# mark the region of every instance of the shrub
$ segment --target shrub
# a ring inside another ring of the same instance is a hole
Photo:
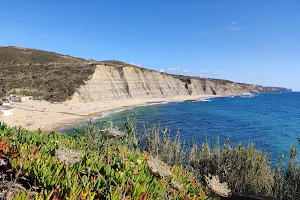
[[[19,127],[9,127],[1,123],[0,126],[0,154],[1,158],[8,159],[11,165],[0,179],[0,183],[16,183],[22,187],[13,193],[15,199],[26,199],[30,198],[41,199],[207,199],[206,190],[195,178],[194,174],[185,170],[178,166],[169,167],[173,176],[161,178],[154,177],[149,170],[147,162],[149,154],[138,149],[132,150],[132,147],[128,148],[121,139],[108,139],[105,130],[97,129],[93,127],[89,127],[87,131],[70,136],[54,132],[45,135],[41,130],[33,131],[29,131]],[[61,149],[68,154],[76,154],[76,162],[65,162],[65,157],[63,159],[56,157]],[[184,190],[178,191],[172,183],[173,181]],[[0,191],[0,197],[2,194],[6,197],[9,192],[5,191]],[[131,136],[123,136],[129,140]],[[129,146],[134,143],[129,142]]]
[[[187,156],[187,152],[185,143],[180,141],[180,136],[178,132],[175,137],[175,138],[172,139],[170,135],[170,131],[166,128],[161,129],[160,125],[154,125],[150,131],[151,132],[147,132],[145,150],[156,157],[158,157],[166,162],[171,165],[182,165],[186,162]]]
[[[271,165],[270,159],[267,154],[257,149],[254,143],[250,143],[247,148],[240,143],[235,147],[231,146],[230,140],[223,146],[220,145],[219,138],[216,143],[212,148],[207,142],[200,145],[194,144],[190,146],[180,141],[178,132],[174,138],[172,138],[169,130],[165,128],[163,130],[159,125],[153,127],[147,134],[145,149],[152,155],[161,159],[171,165],[182,165],[197,174],[198,178],[204,182],[204,178],[210,174],[219,176],[221,182],[226,182],[233,193],[240,195],[248,195],[248,194],[267,197],[275,197],[281,199],[290,199],[295,200],[300,198],[300,166],[296,158],[296,150],[292,147],[289,160],[280,159],[274,169]]]
[[[200,149],[195,145],[191,151],[190,162],[189,164],[201,175],[213,174],[219,176],[221,180],[227,182],[232,191],[244,194],[257,194],[269,196],[272,196],[272,187],[274,183],[274,173],[267,158],[265,153],[256,150],[253,142],[248,148],[241,146],[235,147],[227,146],[223,148],[215,146],[211,151],[208,144],[203,144]]]

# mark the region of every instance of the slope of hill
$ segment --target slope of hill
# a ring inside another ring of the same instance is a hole
[[[172,75],[142,68],[137,67],[123,62],[110,60],[106,61],[101,61],[87,60],[45,51],[16,47],[0,47],[0,96],[4,96],[12,93],[31,95],[38,99],[44,99],[50,101],[62,102],[68,100],[75,102],[80,102],[104,100],[112,100],[138,98],[142,98],[171,97],[181,95],[199,95],[203,94],[220,95],[236,95],[244,93],[259,92],[280,92],[281,88],[264,87],[257,85],[238,83],[224,80]]]
[[[37,98],[54,101],[63,101],[69,98],[75,91],[77,87],[84,84],[84,81],[88,80],[89,76],[94,73],[95,65],[91,64],[86,60],[44,51],[14,47],[0,47],[0,96],[3,96],[12,93],[30,94]]]

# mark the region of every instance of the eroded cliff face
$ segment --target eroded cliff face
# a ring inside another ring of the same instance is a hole
[[[235,83],[228,81],[214,79],[194,78],[179,76],[175,76],[150,70],[143,69],[132,66],[123,66],[119,67],[106,65],[97,65],[94,74],[85,83],[79,87],[70,100],[72,102],[84,102],[110,100],[130,99],[151,98],[167,98],[182,95],[236,95],[245,93],[260,92],[265,91],[262,86]]]

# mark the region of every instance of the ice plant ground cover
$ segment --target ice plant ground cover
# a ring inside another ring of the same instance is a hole
[[[171,174],[166,177],[159,177],[152,173],[147,163],[150,158],[149,154],[134,147],[136,142],[130,142],[128,134],[124,137],[119,139],[111,139],[103,132],[92,138],[87,135],[79,135],[69,136],[54,132],[46,134],[39,130],[35,131],[29,131],[19,127],[9,127],[4,124],[0,124],[0,158],[2,163],[1,168],[1,188],[0,192],[1,198],[22,199],[207,199],[209,193],[207,189],[200,184],[193,173],[189,172],[180,166],[175,166],[169,167]]]

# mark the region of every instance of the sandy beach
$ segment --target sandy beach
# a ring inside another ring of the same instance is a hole
[[[200,95],[196,96],[178,96],[171,98],[152,98],[134,99],[122,100],[104,101],[98,102],[76,103],[50,103],[46,101],[31,100],[20,103],[12,103],[11,107],[15,110],[13,110],[14,116],[6,116],[0,115],[0,120],[6,123],[11,126],[21,126],[29,129],[34,130],[38,128],[46,132],[53,130],[60,130],[66,124],[73,124],[75,127],[77,122],[87,121],[95,117],[101,117],[102,113],[122,109],[131,108],[137,106],[150,104],[160,102],[172,102],[179,101],[194,100],[203,98],[207,98],[216,97],[211,95]]]

